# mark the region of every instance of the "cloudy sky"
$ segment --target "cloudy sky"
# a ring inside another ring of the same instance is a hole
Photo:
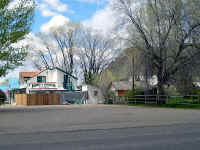
[[[48,33],[52,27],[56,27],[61,26],[70,21],[75,22],[80,22],[84,24],[85,26],[92,27],[98,30],[106,33],[112,29],[114,27],[116,20],[113,16],[113,13],[109,3],[112,1],[110,0],[37,0],[37,6],[35,14],[34,24],[32,26],[32,30],[30,34],[28,35],[30,36],[34,39],[35,37],[35,40],[31,41],[33,44],[33,41],[35,45],[39,45],[35,35],[40,32],[44,32]],[[5,78],[18,77],[20,71],[33,71],[33,69],[30,64],[33,62],[26,60],[23,67],[19,67],[13,71],[10,72]]]
[[[113,24],[111,17],[110,19],[111,11],[109,7],[109,0],[37,0],[38,6],[36,10],[35,17],[35,23],[33,24],[32,31],[34,33],[42,32],[46,32],[53,26],[57,26],[62,25],[67,22],[69,21],[76,22],[82,22],[88,25],[92,26],[96,26],[96,28],[106,29],[111,27]]]

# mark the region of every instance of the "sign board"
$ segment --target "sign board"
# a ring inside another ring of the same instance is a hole
[[[32,88],[56,88],[56,83],[33,83],[32,86]]]

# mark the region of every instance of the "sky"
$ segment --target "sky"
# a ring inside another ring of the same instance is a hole
[[[111,1],[114,1],[112,0],[36,0],[37,4],[37,9],[36,7],[35,13],[34,22],[32,26],[32,30],[24,41],[26,44],[30,42],[36,46],[38,46],[38,49],[42,48],[41,47],[35,35],[39,33],[39,32],[46,33],[50,32],[52,27],[58,27],[63,25],[70,21],[73,22],[79,22],[83,24],[83,25],[87,27],[91,27],[103,33],[110,33],[110,32],[114,27],[117,21],[113,14],[113,11],[110,5]],[[30,71],[34,71],[32,65],[32,63],[29,58],[24,62],[24,65],[15,69],[15,70],[10,71],[6,77],[4,78],[10,78],[17,77],[18,79],[19,73],[20,72]],[[35,40],[30,40],[30,36],[33,39]],[[17,1],[19,0],[14,0]]]
[[[34,23],[32,27],[32,32],[35,33],[46,31],[52,26],[57,26],[62,25],[68,21],[77,22],[86,22],[94,24],[95,18],[93,17],[102,17],[103,14],[104,16],[104,12],[109,2],[109,0],[37,0],[37,6],[35,14]],[[95,22],[98,23],[100,22]]]

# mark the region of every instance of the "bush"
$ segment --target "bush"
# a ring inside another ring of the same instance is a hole
[[[105,96],[105,100],[104,104],[113,104],[113,97],[115,96],[115,92],[113,91],[108,91]]]
[[[4,92],[0,90],[0,103],[4,103],[5,102],[7,98]]]
[[[134,89],[136,90],[131,90],[125,93],[124,96],[126,98],[134,98],[135,95],[144,95],[144,93],[142,89]]]
[[[134,95],[144,95],[144,90],[140,89],[135,89]]]
[[[115,96],[115,92],[113,91],[108,91],[105,96],[106,97],[111,98]]]
[[[132,90],[129,91],[124,94],[125,99],[126,98],[133,98],[134,96],[134,91]]]
[[[105,98],[104,104],[113,104],[113,100],[111,98],[107,98],[106,100]]]
[[[179,96],[180,94],[174,86],[168,86],[170,87],[165,87],[164,90],[165,94],[168,95]]]

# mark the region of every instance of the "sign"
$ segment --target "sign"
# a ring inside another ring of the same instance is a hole
[[[32,86],[32,88],[56,88],[56,83],[33,83]]]

